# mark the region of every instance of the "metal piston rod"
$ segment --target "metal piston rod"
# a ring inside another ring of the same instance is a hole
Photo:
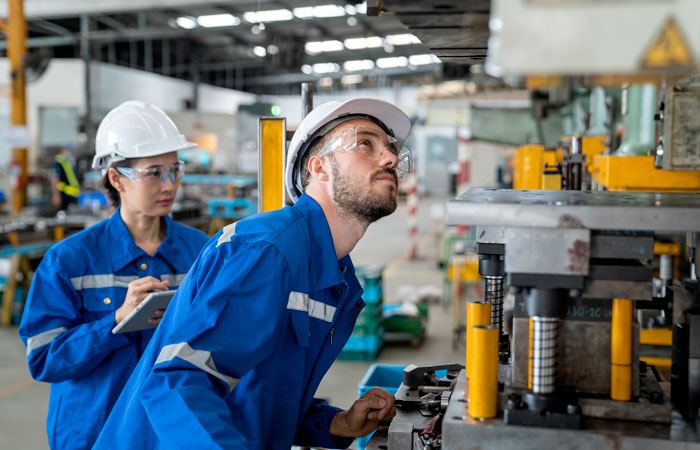
[[[485,301],[491,304],[491,325],[498,327],[500,333],[503,327],[504,292],[503,294],[504,276],[484,276],[485,282]]]
[[[559,318],[532,316],[531,359],[530,365],[531,375],[531,385],[533,394],[549,394],[553,393],[555,389],[556,367],[556,351],[559,322]]]

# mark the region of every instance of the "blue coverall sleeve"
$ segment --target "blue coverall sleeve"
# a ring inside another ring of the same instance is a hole
[[[352,444],[354,438],[333,436],[329,434],[330,425],[334,417],[341,409],[329,405],[325,400],[314,398],[304,417],[295,437],[294,444],[303,447],[342,448],[346,448]]]
[[[88,323],[81,312],[81,299],[67,276],[67,271],[57,252],[52,249],[47,252],[34,276],[19,329],[19,334],[27,349],[28,366],[32,377],[37,380],[54,383],[88,375],[116,350],[128,344],[130,340],[123,335],[114,335],[110,332],[115,323],[114,313]]]
[[[236,426],[236,421],[225,400],[228,395],[239,395],[247,401],[256,401],[245,397],[245,392],[235,388],[237,382],[272,353],[281,334],[289,288],[290,273],[286,261],[272,245],[264,243],[246,244],[226,243],[227,249],[206,248],[190,273],[191,278],[181,289],[176,299],[172,316],[166,316],[159,331],[165,333],[164,342],[151,372],[145,379],[141,393],[141,403],[156,434],[165,448],[208,448],[249,449],[245,436]]]

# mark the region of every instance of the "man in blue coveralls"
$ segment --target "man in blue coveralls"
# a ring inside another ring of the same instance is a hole
[[[290,143],[285,179],[286,189],[295,204],[276,211],[259,214],[225,227],[207,243],[181,285],[149,345],[116,404],[94,448],[182,448],[289,449],[291,445],[343,448],[395,415],[393,395],[374,387],[345,412],[313,397],[319,383],[349,338],[358,314],[365,305],[349,254],[372,222],[395,211],[397,202],[397,179],[411,169],[411,154],[403,145],[411,127],[410,119],[397,107],[381,100],[358,98],[343,102],[330,102],[319,106],[302,121]]]

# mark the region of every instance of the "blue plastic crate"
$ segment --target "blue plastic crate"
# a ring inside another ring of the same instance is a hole
[[[358,385],[358,397],[361,397],[373,387],[379,387],[387,391],[392,394],[396,394],[397,390],[401,383],[403,378],[403,370],[405,366],[392,365],[372,364],[362,380]],[[357,448],[363,450],[367,445],[373,433],[357,440]]]
[[[379,285],[369,286],[364,286],[362,297],[365,303],[377,303],[382,301],[383,296],[382,287],[380,283]]]
[[[346,360],[353,360],[370,361],[375,360],[383,344],[383,328],[380,328],[375,335],[364,336],[360,335],[351,335],[347,342],[340,353],[337,359]]]
[[[209,217],[216,217],[232,219],[241,219],[257,213],[257,206],[252,199],[245,198],[236,198],[232,199],[226,198],[207,198],[208,211]]]

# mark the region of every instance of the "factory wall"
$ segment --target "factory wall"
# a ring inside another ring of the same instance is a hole
[[[93,116],[98,120],[112,108],[127,100],[136,99],[157,104],[169,113],[181,111],[184,107],[184,100],[193,96],[192,83],[141,71],[100,63],[93,63],[91,74]],[[40,116],[42,107],[57,107],[74,108],[80,116],[85,113],[84,62],[78,59],[54,59],[40,78],[27,85],[27,131],[30,173],[36,173],[39,169],[37,163],[40,150]],[[256,95],[202,84],[199,87],[199,111],[206,113],[219,113],[234,114],[240,103],[251,103],[255,101]],[[10,73],[9,60],[0,57],[0,136],[6,136],[9,129],[10,103]],[[11,158],[11,150],[5,138],[0,138],[0,190],[9,192],[8,167]]]

